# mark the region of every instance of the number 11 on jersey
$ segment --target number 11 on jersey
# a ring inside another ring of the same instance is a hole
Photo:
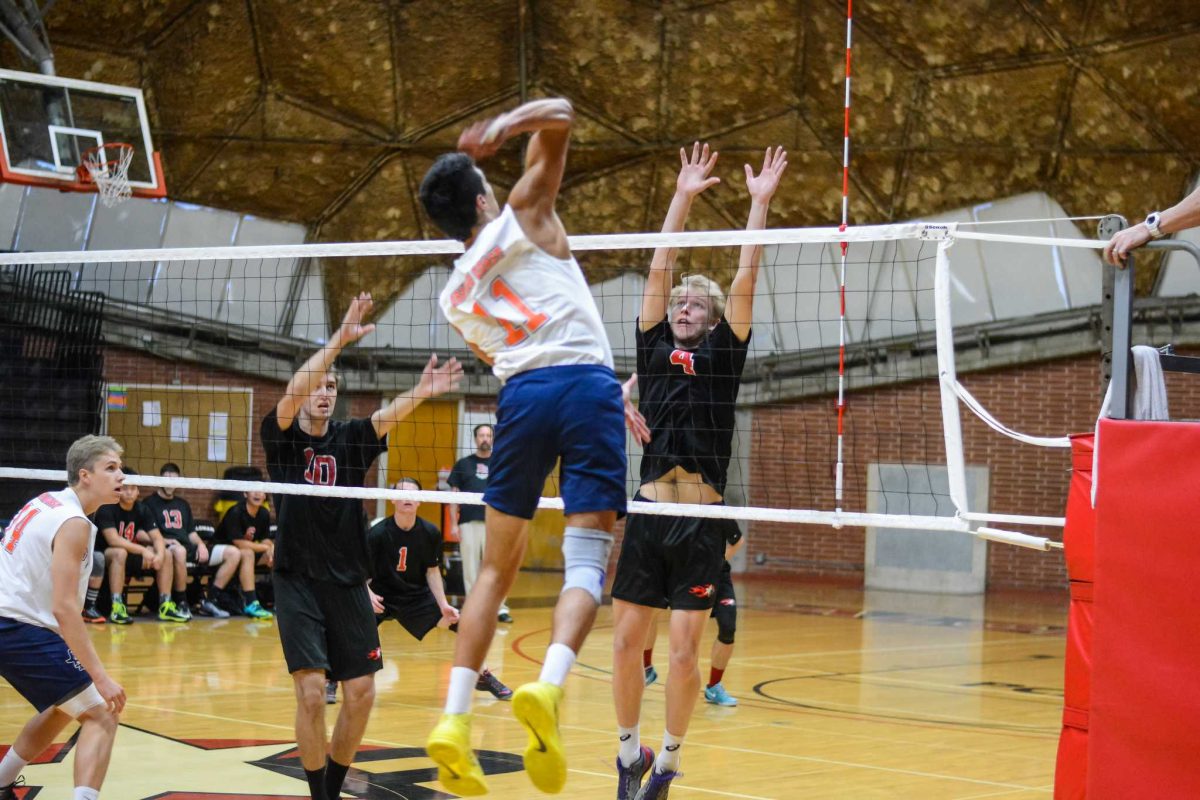
[[[501,318],[493,317],[507,331],[506,344],[512,346],[525,340],[531,334],[540,328],[550,319],[549,315],[533,310],[502,277],[496,277],[489,285],[488,293],[491,298],[505,302],[524,318],[519,325]],[[492,316],[477,303],[473,312],[482,316]]]

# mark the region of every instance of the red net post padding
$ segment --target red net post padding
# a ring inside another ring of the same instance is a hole
[[[1200,798],[1200,760],[1197,756],[1197,735],[1200,730],[1200,604],[1197,597],[1197,567],[1200,563],[1200,423],[1102,420],[1098,441],[1096,529],[1096,580],[1090,720],[1088,740],[1087,793],[1090,800],[1125,799]]]
[[[1094,433],[1072,435],[1072,474],[1068,497],[1064,533],[1065,554],[1070,584],[1070,593],[1064,675],[1064,711],[1056,762],[1054,800],[1081,800],[1086,797],[1087,759],[1091,674],[1091,654],[1093,623],[1093,591],[1095,536],[1095,516],[1091,501]]]

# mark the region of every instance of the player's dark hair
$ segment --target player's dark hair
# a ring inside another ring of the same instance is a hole
[[[181,475],[183,474],[179,466],[173,462],[166,462],[160,468],[159,475],[161,476],[169,472],[172,472]]]
[[[427,214],[440,230],[455,239],[465,242],[471,235],[471,231],[478,221],[476,198],[485,192],[483,179],[470,156],[458,152],[441,155],[434,163],[423,178],[419,192],[421,202]]]
[[[477,438],[477,435],[480,429],[485,428],[492,430],[494,435],[494,426],[488,423],[481,423],[483,424],[476,425],[473,429],[473,438]]]
[[[423,490],[423,487],[419,480],[413,477],[407,476],[403,476],[396,481],[393,488],[397,488],[404,483],[411,483],[415,485],[418,490]]]

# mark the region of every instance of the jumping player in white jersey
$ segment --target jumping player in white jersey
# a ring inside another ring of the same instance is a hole
[[[523,761],[533,784],[546,793],[561,792],[566,780],[566,762],[557,728],[563,684],[594,621],[604,585],[615,520],[625,511],[625,448],[622,398],[602,320],[554,208],[566,162],[573,109],[564,98],[535,101],[467,129],[459,139],[460,153],[442,155],[423,179],[420,195],[426,211],[439,228],[467,245],[439,299],[444,313],[480,358],[490,365],[504,386],[499,396],[494,448],[485,496],[487,540],[479,576],[463,607],[445,712],[426,744],[446,788],[460,795],[485,794],[488,786],[470,745],[470,699],[497,623],[497,614],[522,562],[528,531],[544,481],[558,458],[566,518],[564,586],[554,613],[552,640],[538,681],[520,687],[513,696],[513,713],[530,734]],[[523,172],[501,210],[490,185],[472,158],[490,157],[504,141],[530,132]]]
[[[628,520],[613,586],[614,654],[613,690],[618,726],[618,800],[665,800],[679,769],[680,752],[701,682],[697,665],[700,638],[716,597],[727,543],[740,536],[735,521],[634,514]],[[651,502],[722,504],[735,420],[735,406],[750,339],[752,312],[761,248],[743,245],[726,312],[725,297],[715,282],[701,275],[689,275],[673,288],[674,249],[656,248],[644,290],[641,314],[636,327],[637,374],[644,425],[630,425],[644,445],[640,487],[635,499]],[[644,677],[641,655],[649,627],[661,608],[670,608],[670,671],[666,689],[666,725],[659,757],[640,742],[639,724]],[[694,198],[719,180],[710,176],[718,155],[697,142],[690,155],[680,149],[682,167],[662,231],[681,231]],[[746,183],[751,199],[747,230],[764,229],[769,204],[787,164],[783,148],[767,148],[760,174],[745,164]]]
[[[112,438],[88,435],[74,442],[67,452],[68,488],[43,494],[29,501],[16,515],[0,539],[0,675],[39,712],[24,728],[0,763],[0,800],[16,798],[14,786],[22,768],[46,749],[69,722],[79,720],[80,730],[74,749],[74,800],[96,800],[107,770],[121,712],[127,700],[123,688],[107,674],[89,638],[81,614],[92,557],[96,529],[86,517],[103,505],[118,502],[124,478],[120,460],[122,449]]]

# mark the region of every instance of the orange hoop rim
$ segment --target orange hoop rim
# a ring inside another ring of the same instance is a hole
[[[132,155],[135,149],[132,144],[121,142],[112,142],[91,147],[81,152],[81,162],[76,168],[76,174],[79,181],[84,184],[95,184],[92,172],[88,169],[89,156],[98,154],[103,155],[102,151],[108,148],[114,148],[119,152],[127,152]],[[118,158],[92,162],[98,166],[102,165],[109,170],[119,167],[122,159]]]

